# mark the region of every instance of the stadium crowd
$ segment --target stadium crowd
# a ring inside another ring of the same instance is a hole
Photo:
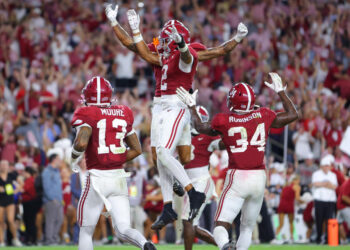
[[[153,166],[149,142],[152,98],[154,82],[150,66],[118,42],[104,14],[104,0],[28,0],[24,1],[8,0],[0,3],[0,183],[0,246],[8,245],[73,243],[77,243],[76,209],[84,179],[84,162],[80,174],[72,173],[69,166],[71,145],[74,135],[70,123],[74,110],[81,105],[80,94],[86,81],[96,75],[104,76],[114,85],[116,101],[129,106],[133,110],[135,118],[134,126],[142,143],[143,154],[125,167],[134,174],[129,181],[129,192],[132,208],[138,219],[132,225],[143,232],[148,239],[154,237],[150,227],[163,206],[156,170]],[[220,111],[226,110],[226,95],[232,83],[242,81],[251,84],[257,94],[258,103],[278,111],[283,109],[282,105],[263,83],[269,71],[277,71],[288,85],[288,93],[296,104],[302,118],[285,129],[273,129],[265,162],[271,172],[266,192],[265,217],[280,213],[293,213],[280,211],[279,204],[289,195],[283,195],[286,187],[292,187],[301,196],[291,195],[304,206],[296,206],[295,213],[309,211],[305,223],[312,229],[312,199],[316,189],[312,187],[314,173],[322,166],[330,166],[336,174],[338,187],[349,178],[350,158],[340,147],[350,120],[350,1],[344,0],[325,1],[260,0],[222,1],[198,0],[148,0],[144,2],[130,1],[119,1],[119,22],[128,31],[126,12],[129,8],[135,8],[140,14],[145,41],[151,42],[167,20],[176,18],[190,28],[192,39],[209,47],[217,46],[232,37],[239,22],[245,23],[249,31],[248,37],[228,56],[199,64],[193,88],[199,89],[198,104],[205,106],[212,116]],[[227,163],[227,154],[217,151],[212,155],[210,164],[219,195]],[[105,243],[112,230],[109,222],[102,215],[94,238]],[[288,139],[287,164],[282,164],[285,133]],[[341,227],[341,239],[345,244],[348,231],[346,225]],[[273,230],[270,235],[260,235],[260,241],[270,241],[275,238]],[[161,241],[169,240],[165,230],[158,236]],[[207,216],[203,219],[209,231],[212,225]],[[320,162],[327,155],[333,155],[334,160]],[[180,228],[175,239],[181,240]],[[274,242],[284,240],[277,236]],[[348,148],[350,137],[346,138]]]

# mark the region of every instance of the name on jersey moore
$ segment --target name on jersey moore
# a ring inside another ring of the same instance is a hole
[[[238,122],[236,123],[242,122],[240,123],[244,122],[247,122],[253,119],[263,118],[262,117],[262,116],[260,112],[256,112],[244,118],[237,118],[233,116],[230,116],[229,118],[229,122]]]
[[[124,116],[124,114],[123,110],[117,109],[100,109],[102,114],[103,115],[118,116]]]

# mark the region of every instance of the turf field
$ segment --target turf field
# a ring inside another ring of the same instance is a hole
[[[316,250],[320,249],[323,250],[327,249],[340,250],[350,249],[350,245],[334,247],[314,245],[285,245],[279,246],[263,244],[261,245],[253,245],[249,250]],[[9,247],[1,248],[1,250],[6,250],[6,249],[10,250],[14,249],[29,250],[70,250],[77,249],[77,246],[58,246],[42,247],[37,246],[33,247],[25,247],[19,248]],[[110,250],[114,249],[123,250],[136,250],[137,248],[130,246],[114,245],[116,246],[97,246],[93,249],[98,250]],[[183,245],[157,245],[157,250],[182,250],[184,249]],[[204,245],[195,245],[193,249],[196,250],[217,250],[217,248],[212,246]]]

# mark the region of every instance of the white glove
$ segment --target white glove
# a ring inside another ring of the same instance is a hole
[[[170,32],[166,30],[165,32],[170,38],[171,39],[176,43],[181,43],[182,39],[182,37],[178,32],[174,25],[173,24],[170,28],[169,26]]]
[[[286,86],[283,86],[283,85],[282,81],[280,77],[277,73],[271,72],[269,74],[272,80],[272,83],[266,82],[265,80],[265,85],[273,90],[277,93],[281,92],[282,91],[286,90]]]
[[[77,158],[73,159],[72,157],[71,159],[71,163],[70,165],[73,172],[78,173],[79,173],[80,168],[79,165],[78,165],[82,158],[84,154],[82,154]]]
[[[176,89],[176,91],[177,95],[181,101],[189,107],[191,108],[195,106],[196,104],[196,100],[198,92],[196,89],[192,95],[182,87],[180,87]]]
[[[243,23],[239,23],[238,27],[237,28],[237,32],[233,39],[237,42],[239,43],[243,40],[242,39],[246,37],[248,33],[248,29],[247,28]]]
[[[130,27],[134,35],[135,34],[140,33],[139,27],[140,23],[140,18],[138,14],[136,13],[134,9],[129,9],[127,12],[127,16]]]
[[[118,25],[118,21],[116,19],[118,11],[118,5],[115,5],[114,11],[113,8],[113,4],[108,4],[105,9],[105,13],[107,18],[108,18],[112,27]]]

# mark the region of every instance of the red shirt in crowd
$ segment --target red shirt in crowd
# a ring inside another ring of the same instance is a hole
[[[346,204],[342,199],[342,196],[345,195],[349,197],[350,197],[350,179],[349,179],[341,185],[339,189],[339,194],[337,200],[337,209],[340,210],[350,206],[350,204]]]
[[[36,193],[35,186],[34,184],[35,180],[33,176],[32,176],[28,178],[27,178],[24,183],[24,187],[23,188],[24,190],[22,194],[22,200],[23,202],[27,202],[32,200],[36,198]]]

